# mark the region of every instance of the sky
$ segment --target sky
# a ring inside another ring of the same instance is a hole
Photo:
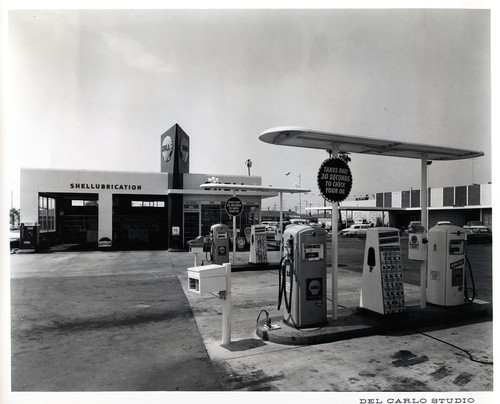
[[[292,126],[394,140],[484,151],[486,156],[468,161],[434,163],[429,170],[429,186],[436,187],[491,182],[491,101],[490,12],[486,9],[383,9],[145,10],[10,10],[9,15],[9,117],[8,136],[10,185],[15,206],[19,197],[19,167],[160,172],[159,144],[161,134],[177,122],[190,137],[190,173],[247,175],[246,159],[252,160],[251,175],[262,176],[262,184],[285,187],[297,185],[300,173],[301,187],[311,189],[311,194],[302,196],[302,204],[324,205],[315,179],[320,165],[328,156],[326,151],[270,145],[259,140],[260,133],[273,127]],[[420,187],[420,160],[351,154],[353,185],[350,197]],[[297,195],[285,197],[285,210],[297,204]],[[264,201],[264,208],[277,201]]]

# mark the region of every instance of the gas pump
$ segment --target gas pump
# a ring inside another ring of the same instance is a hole
[[[465,231],[460,227],[449,225],[444,225],[431,228],[428,233],[428,262],[427,285],[426,295],[428,303],[443,306],[454,306],[464,304],[465,282],[465,262],[466,258],[465,237]]]
[[[360,307],[385,315],[401,313],[405,312],[404,288],[402,272],[399,230],[395,228],[370,228],[367,232],[362,279],[362,287],[360,299]]]
[[[428,245],[427,233],[424,227],[420,225],[412,226],[412,227],[408,235],[408,257],[410,260],[423,261],[427,260],[427,243]]]
[[[267,263],[267,246],[266,227],[263,225],[251,225],[250,250],[249,263]]]
[[[278,307],[280,311],[282,300],[284,300],[285,306],[283,312],[283,318],[284,322],[298,328],[307,326],[320,325],[326,323],[326,313],[327,309],[326,298],[326,271],[327,261],[326,252],[327,232],[323,229],[315,228],[305,225],[290,226],[283,234],[284,251],[280,266]]]
[[[224,224],[216,224],[211,226],[210,231],[211,243],[210,250],[211,256],[211,260],[212,264],[216,264],[220,265],[229,262],[229,227]]]
[[[20,249],[37,249],[39,244],[39,228],[37,223],[27,222],[25,223],[21,223],[20,236]]]

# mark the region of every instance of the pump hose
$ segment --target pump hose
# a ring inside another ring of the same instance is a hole
[[[283,294],[286,282],[285,283],[286,275],[286,265],[285,261],[288,260],[288,256],[283,256],[280,262],[279,278],[279,282],[278,291],[279,291],[278,298],[278,305],[277,310],[280,310],[283,297]]]
[[[285,302],[285,308],[289,314],[291,310],[291,299],[293,287],[293,280],[292,276],[293,272],[292,268],[293,266],[292,262],[288,255],[285,255],[280,261],[279,284],[278,288],[279,292],[278,299],[278,305],[277,310],[280,310],[283,298]],[[286,272],[287,264],[290,264],[290,271],[291,269],[290,278],[290,290],[289,297],[287,297],[286,286]]]
[[[466,300],[470,303],[472,303],[476,297],[476,290],[473,276],[472,269],[470,262],[467,256],[468,255],[465,255],[466,261],[468,265],[469,269],[470,279],[471,277],[472,289],[472,297],[469,297],[468,289],[467,284],[467,280],[466,273],[464,273],[464,296]]]
[[[286,285],[286,276],[285,279],[285,288],[284,293],[285,307],[288,313],[291,313],[292,300],[293,286],[293,272],[294,274],[293,267],[293,261],[290,261],[290,290],[288,295],[288,299],[287,300]],[[285,271],[285,277],[286,275],[286,269]]]

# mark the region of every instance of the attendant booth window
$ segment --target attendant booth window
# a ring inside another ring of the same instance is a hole
[[[196,202],[192,203],[184,202],[184,239],[185,243],[199,235],[206,236],[210,235],[210,227],[215,224],[224,224],[228,225],[232,233],[232,217],[228,215],[225,209],[225,201],[218,201],[214,202],[202,202],[198,205]],[[243,202],[243,212],[236,218],[236,227],[239,231],[240,235],[243,236],[244,229],[260,222],[260,204],[253,202]]]
[[[239,235],[242,236],[245,229],[246,228],[259,223],[260,215],[260,205],[252,202],[246,203],[244,201],[242,213],[236,217],[236,228],[239,229]],[[232,217],[228,215],[225,209],[225,201],[221,203],[221,211],[222,223],[227,224],[232,230]]]
[[[187,242],[201,235],[202,235],[200,227],[200,209],[199,205],[197,201],[185,201],[183,206],[184,218],[184,247],[188,248]]]
[[[210,227],[214,224],[222,223],[223,224],[227,224],[227,220],[224,222],[222,222],[221,212],[222,214],[221,203],[222,202],[219,201],[215,202],[201,202],[201,232],[204,237],[210,234]]]

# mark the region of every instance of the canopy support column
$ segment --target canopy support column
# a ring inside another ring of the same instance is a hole
[[[427,175],[428,169],[427,165],[428,165],[427,155],[425,153],[421,160],[421,188],[420,195],[421,217],[421,225],[428,231],[428,180]],[[426,305],[426,295],[427,273],[427,256],[426,259],[421,262],[420,275],[420,284],[421,290],[420,307],[425,309]]]
[[[282,251],[283,243],[283,213],[282,209],[283,203],[283,192],[281,191],[279,192],[280,202],[280,213],[279,228],[279,232],[278,232],[280,236],[279,243],[280,259],[280,261],[283,253]]]
[[[332,236],[332,242],[331,246],[332,252],[331,290],[332,312],[332,320],[337,320],[338,316],[337,310],[338,304],[338,202],[332,202],[331,226]],[[332,158],[337,158],[339,148],[337,144],[332,144]]]

